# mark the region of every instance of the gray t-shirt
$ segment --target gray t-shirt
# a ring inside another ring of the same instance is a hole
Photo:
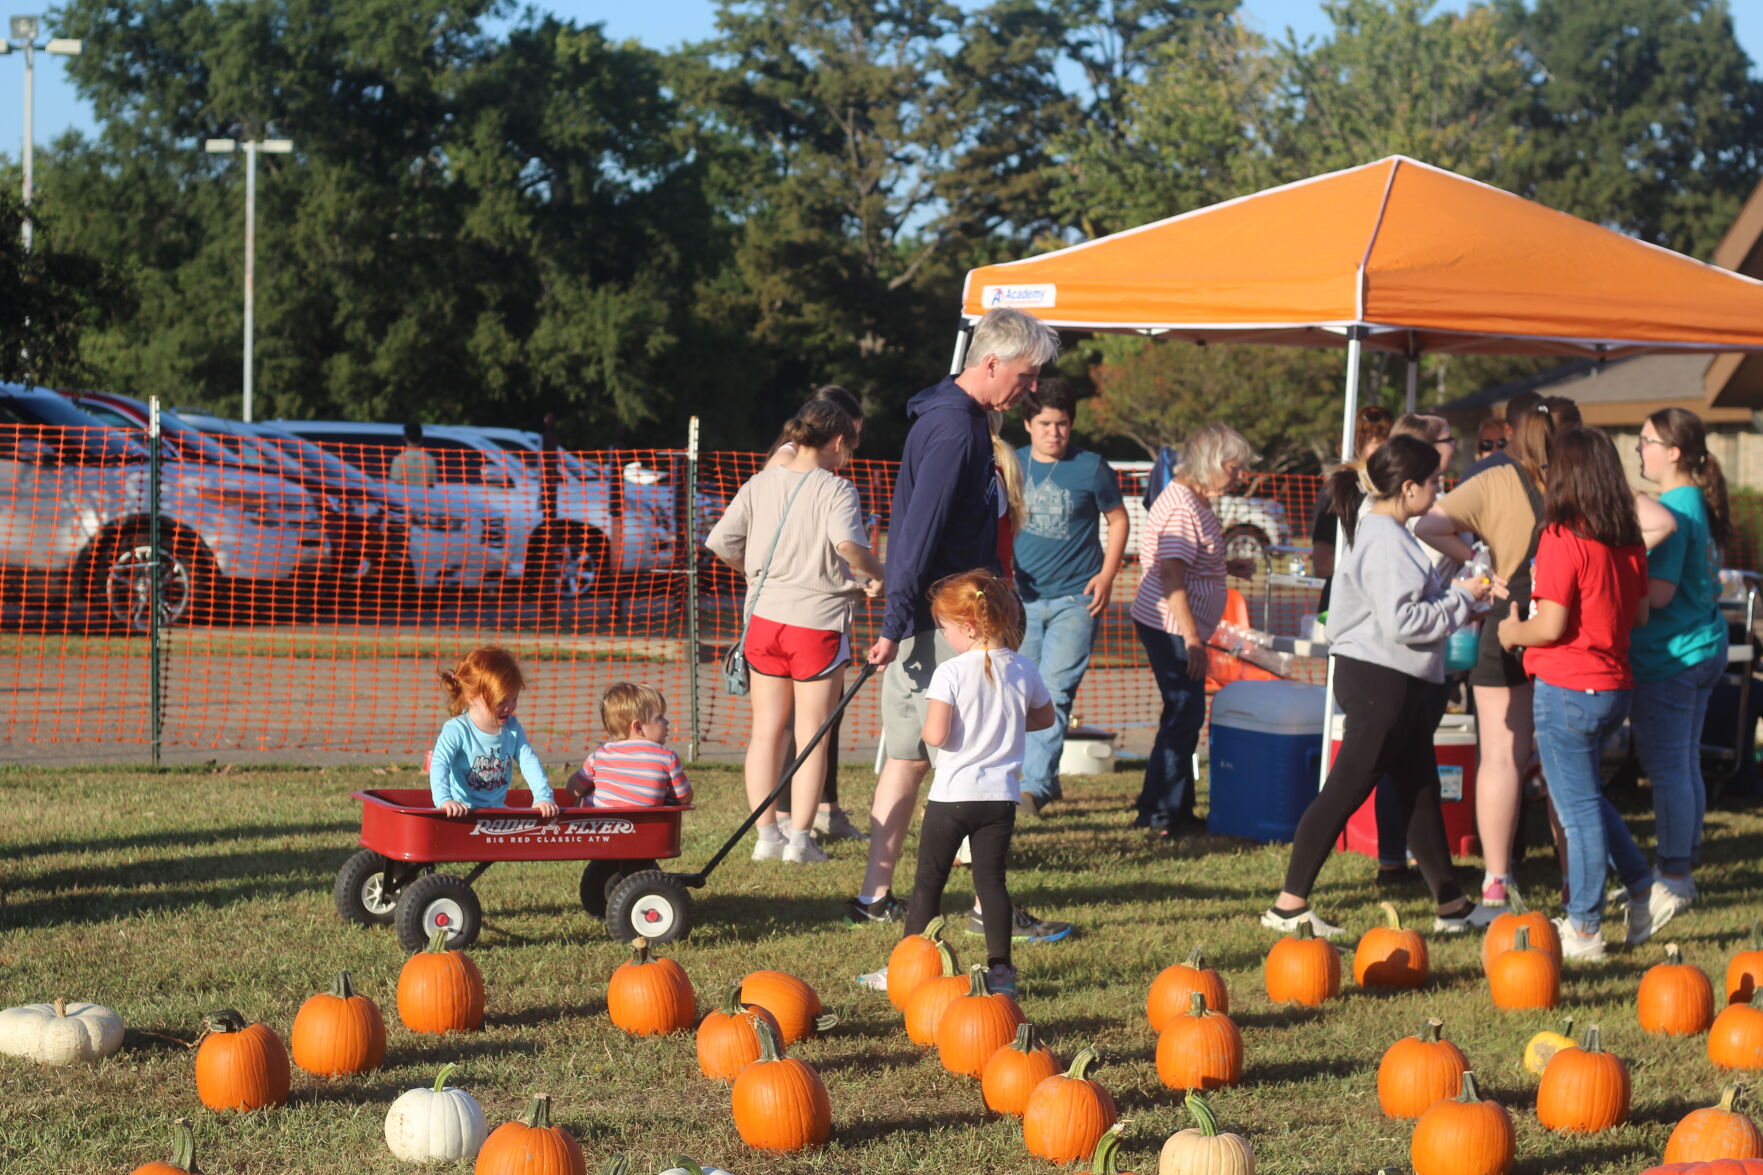
[[[862,590],[835,547],[844,541],[868,548],[857,491],[852,483],[821,468],[802,474],[783,466],[759,473],[743,485],[705,542],[717,556],[741,562],[751,592],[776,534],[777,546],[753,613],[760,618],[806,628],[844,632],[849,627],[852,598]],[[785,508],[799,484],[801,488],[785,517]]]

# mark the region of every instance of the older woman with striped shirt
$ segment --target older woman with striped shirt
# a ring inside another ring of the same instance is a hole
[[[1144,646],[1163,702],[1158,732],[1148,763],[1133,825],[1165,838],[1199,822],[1193,814],[1195,783],[1191,765],[1205,715],[1206,643],[1225,611],[1227,575],[1252,576],[1252,560],[1227,560],[1221,525],[1210,506],[1210,499],[1225,492],[1255,456],[1247,441],[1231,427],[1216,423],[1200,427],[1188,440],[1173,479],[1154,502],[1139,541],[1140,583],[1130,610],[1139,639]]]

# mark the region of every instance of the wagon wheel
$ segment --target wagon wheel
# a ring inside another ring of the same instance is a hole
[[[393,922],[396,905],[396,888],[385,884],[388,862],[384,856],[371,850],[362,849],[351,856],[339,870],[333,892],[334,903],[338,913],[346,923],[367,926],[389,925]]]
[[[657,862],[653,860],[592,860],[585,868],[581,878],[579,894],[581,903],[588,914],[596,918],[605,918],[615,888],[628,877],[640,872],[657,870]]]
[[[423,951],[437,930],[447,930],[447,949],[461,949],[475,942],[481,926],[481,908],[475,893],[462,879],[444,874],[431,874],[410,884],[399,895],[394,919],[399,941],[411,953]]]
[[[641,936],[654,943],[668,943],[684,937],[689,933],[691,922],[691,899],[686,887],[672,875],[656,870],[633,873],[624,879],[611,894],[606,919],[607,926],[614,939],[622,941]]]

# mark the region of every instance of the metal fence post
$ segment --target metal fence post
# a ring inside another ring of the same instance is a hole
[[[688,742],[688,759],[695,762],[699,756],[700,730],[698,553],[696,547],[699,427],[699,417],[690,417],[686,458],[686,480],[684,518],[686,562],[686,592],[688,699],[688,715],[690,727]]]
[[[148,431],[149,461],[149,538],[150,554],[147,564],[149,579],[149,604],[148,627],[150,682],[150,738],[152,767],[159,768],[161,759],[162,723],[160,622],[161,606],[160,541],[160,507],[161,435],[159,398],[150,398],[150,417]]]

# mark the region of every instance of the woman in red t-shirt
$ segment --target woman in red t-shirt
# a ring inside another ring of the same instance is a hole
[[[1525,648],[1524,669],[1535,678],[1534,715],[1538,744],[1549,785],[1551,803],[1565,833],[1564,887],[1567,917],[1555,920],[1567,958],[1602,959],[1606,949],[1600,930],[1607,859],[1613,862],[1629,894],[1626,942],[1632,945],[1651,937],[1651,870],[1618,813],[1603,793],[1600,772],[1601,748],[1627,717],[1633,682],[1628,659],[1630,632],[1648,616],[1646,555],[1632,497],[1614,446],[1601,431],[1576,426],[1557,433],[1553,441],[1543,520],[1533,571],[1532,617],[1521,620],[1516,603],[1497,631],[1504,649]]]

